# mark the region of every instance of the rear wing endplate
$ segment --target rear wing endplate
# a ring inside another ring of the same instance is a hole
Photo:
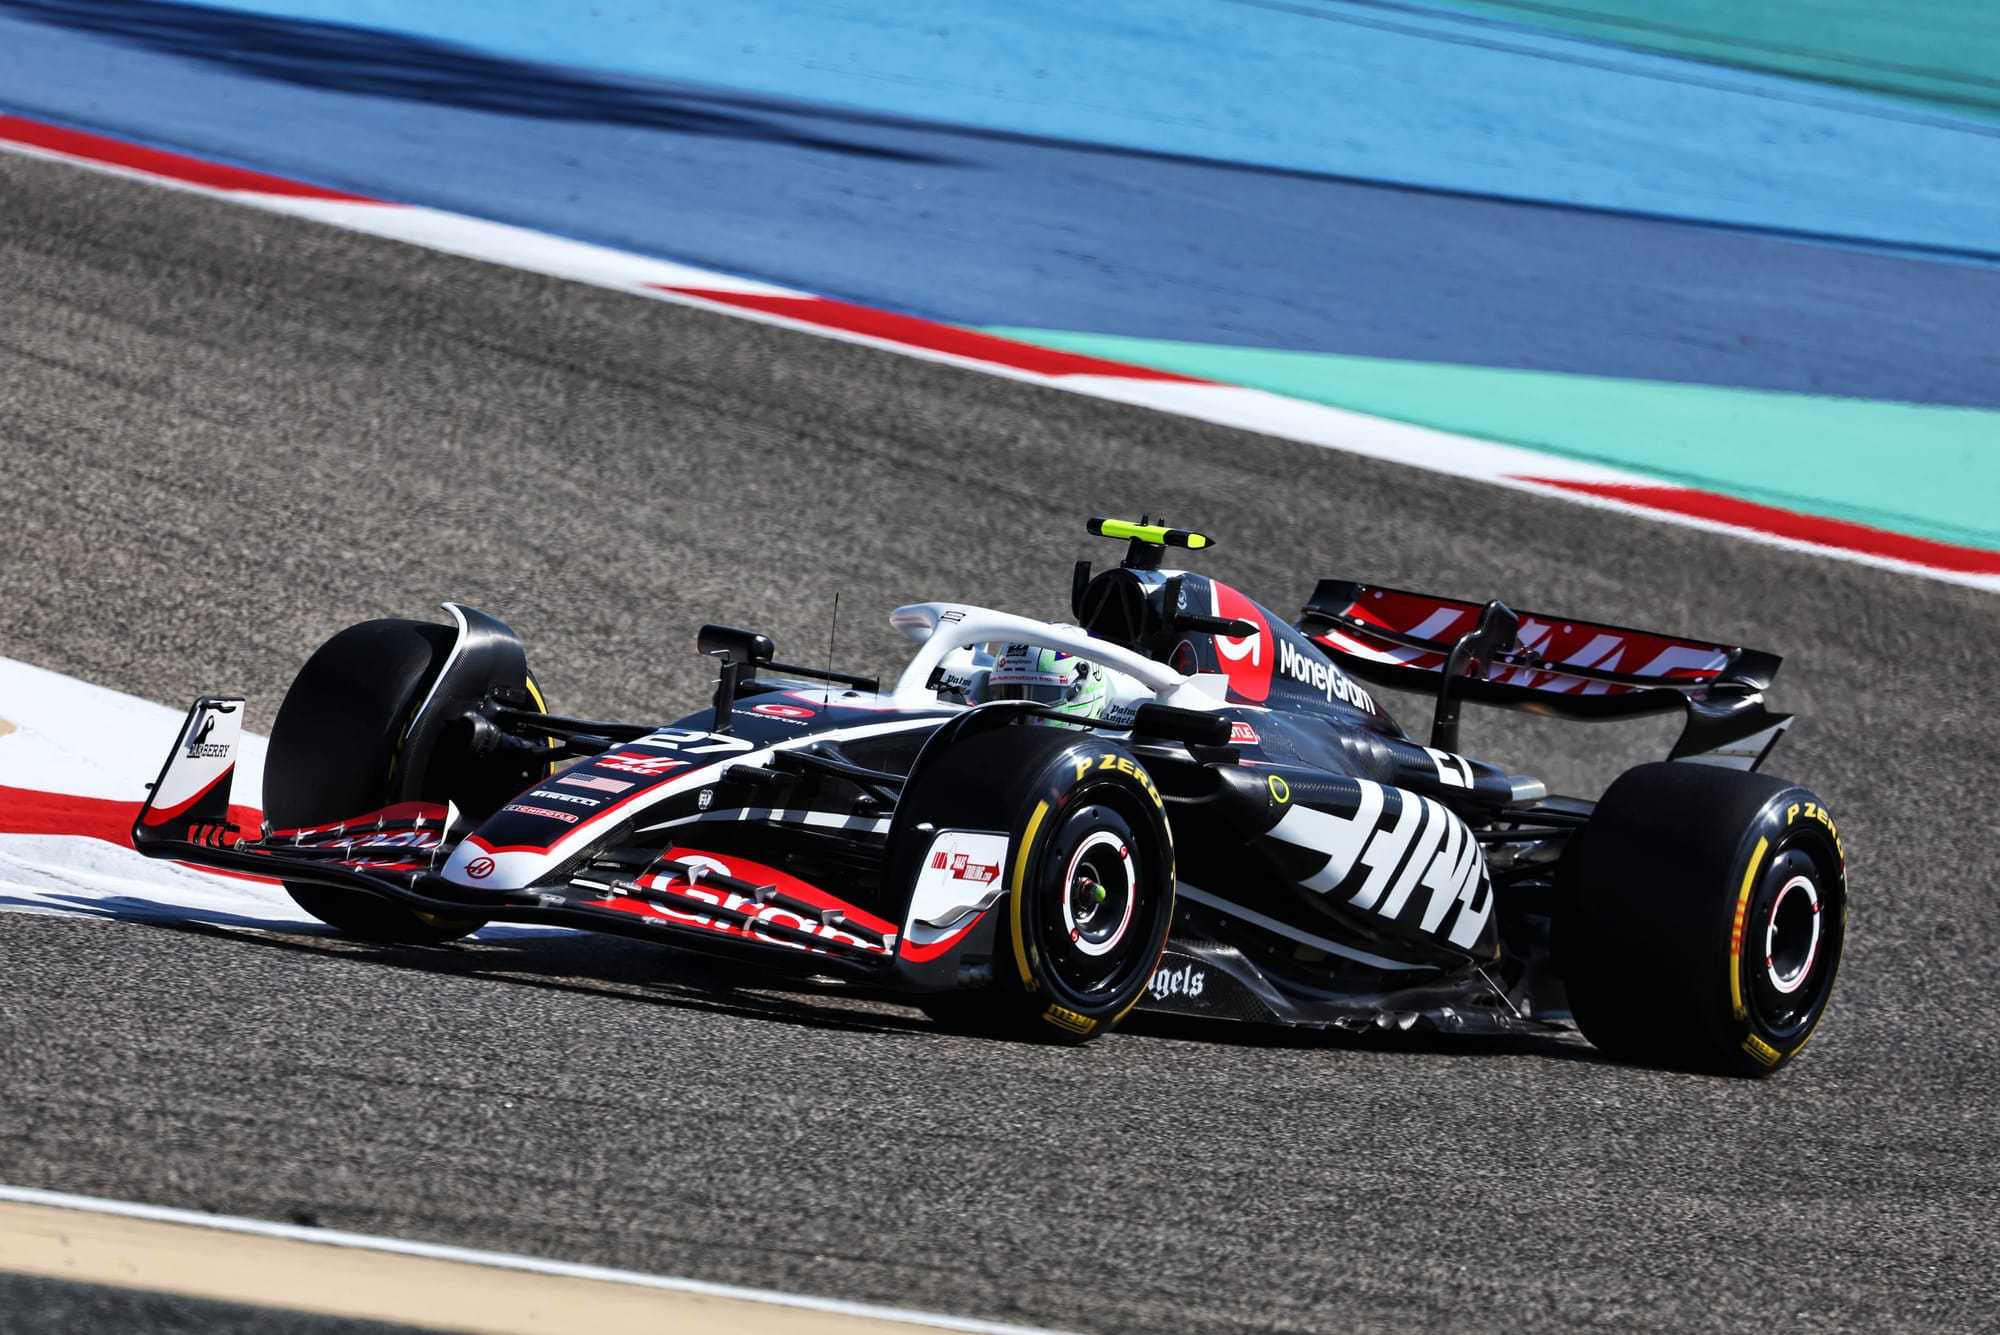
[[[1438,694],[1440,726],[1455,718],[1456,698],[1578,720],[1620,719],[1684,710],[1688,721],[1669,758],[1755,770],[1790,723],[1791,716],[1770,712],[1762,701],[1783,659],[1766,651],[1532,612],[1512,612],[1500,603],[1479,604],[1349,581],[1324,580],[1317,586],[1296,626],[1351,674],[1385,686]],[[1492,642],[1495,625],[1509,631]]]

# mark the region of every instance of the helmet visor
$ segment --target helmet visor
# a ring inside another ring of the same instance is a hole
[[[992,699],[1027,701],[1050,707],[1058,707],[1066,703],[1075,683],[1074,672],[1076,664],[1068,655],[1034,646],[1009,645],[990,673],[989,684]]]
[[[991,681],[991,698],[999,700],[1024,700],[1050,707],[1057,707],[1066,703],[1070,687],[1066,679],[1048,674],[1035,674],[1039,680],[1002,680],[996,671]]]

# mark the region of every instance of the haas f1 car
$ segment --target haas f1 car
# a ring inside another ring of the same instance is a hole
[[[259,830],[229,820],[241,700],[197,700],[133,831],[145,854],[280,880],[305,910],[341,931],[384,942],[445,943],[494,920],[551,924],[643,938],[903,993],[946,1026],[1078,1042],[1106,1033],[1132,1009],[1301,1026],[1512,1033],[1572,1024],[1608,1055],[1648,1063],[1763,1077],[1803,1049],[1826,1009],[1842,951],[1846,913],[1844,853],[1833,815],[1811,790],[1755,772],[1790,721],[1763,703],[1780,660],[1767,652],[1329,579],[1291,622],[1212,577],[1160,568],[1169,550],[1209,547],[1201,533],[1095,519],[1091,531],[1129,544],[1119,566],[1075,571],[1072,625],[937,601],[898,608],[890,620],[919,646],[896,683],[781,663],[768,636],[707,625],[697,641],[718,672],[713,701],[672,723],[596,721],[549,712],[517,635],[494,616],[446,603],[453,624],[381,619],[344,629],[308,658],[281,705],[269,741]],[[1686,721],[1668,760],[1628,770],[1595,800],[1550,794],[1542,781],[1458,751],[1464,701],[1587,721],[1678,711]],[[1427,743],[1399,727],[1368,687],[1418,688],[1436,701]],[[1054,694],[1008,683],[1054,681]],[[1078,682],[1099,692],[1077,709]]]

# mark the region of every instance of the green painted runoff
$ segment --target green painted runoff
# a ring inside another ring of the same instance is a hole
[[[2000,551],[2000,412],[1532,371],[1508,370],[1015,328],[987,328],[984,333],[1262,390],[1357,412],[1597,463],[1776,506],[1959,544]]]
[[[1988,0],[1568,0],[1448,0],[1454,8],[1500,14],[1526,24],[1683,57],[1765,71],[1913,99],[1956,110],[2000,117],[2000,5]]]

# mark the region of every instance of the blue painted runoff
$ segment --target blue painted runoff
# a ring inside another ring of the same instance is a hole
[[[137,0],[0,1],[0,107],[165,144],[376,195],[453,209],[951,321],[2000,408],[2000,270],[1906,259],[1669,223],[920,125],[784,99],[537,64],[376,30]]]
[[[518,58],[959,126],[1426,187],[1916,245],[1990,251],[2000,247],[2000,125],[1889,99],[1557,34],[1426,0],[932,0],[920,4],[822,0],[214,0],[218,8],[372,28]]]

